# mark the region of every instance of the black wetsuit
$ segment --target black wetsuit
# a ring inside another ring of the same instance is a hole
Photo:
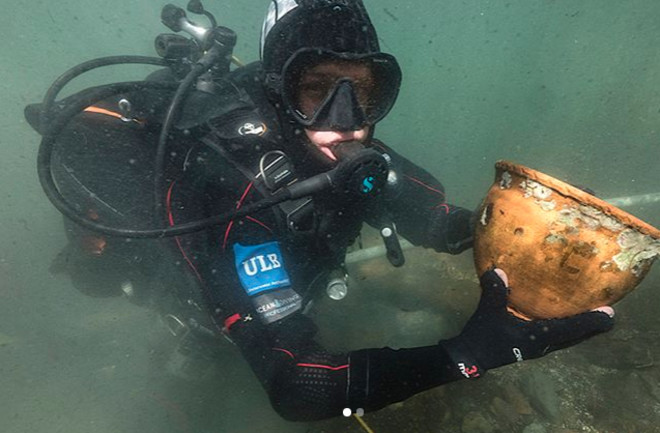
[[[341,415],[342,408],[373,410],[403,399],[423,390],[463,377],[440,346],[395,350],[389,348],[360,350],[347,353],[329,353],[315,341],[316,326],[302,311],[318,288],[325,288],[325,275],[342,265],[347,247],[355,241],[364,221],[379,229],[383,223],[394,222],[401,236],[413,243],[447,253],[458,253],[471,246],[469,223],[471,212],[445,203],[443,186],[432,176],[379,142],[373,145],[386,156],[398,178],[398,186],[371,200],[360,200],[329,193],[289,205],[274,207],[201,233],[179,237],[177,246],[204,289],[214,315],[241,351],[267,391],[276,410],[285,418],[293,420],[311,420]],[[236,109],[209,120],[206,136],[188,151],[179,175],[170,186],[167,206],[170,224],[180,224],[223,213],[262,199],[270,193],[258,173],[260,158],[269,151],[281,151],[290,156],[299,179],[323,171],[296,140],[295,128],[280,119],[264,96],[253,72],[248,68],[234,75],[234,84],[247,92]]]
[[[387,348],[359,350],[348,353],[329,353],[315,341],[316,326],[302,311],[318,290],[325,290],[328,274],[342,267],[347,247],[356,240],[364,222],[378,228],[393,222],[402,237],[415,244],[453,255],[471,247],[470,211],[445,203],[444,188],[434,177],[375,139],[371,145],[384,155],[399,180],[374,199],[364,200],[332,192],[276,206],[201,232],[178,237],[171,244],[197,282],[214,320],[239,348],[268,393],[275,409],[287,420],[311,420],[339,416],[344,408],[375,410],[437,385],[464,377],[441,345],[395,350]],[[166,180],[164,224],[176,225],[220,214],[257,202],[271,193],[259,174],[260,159],[268,152],[280,151],[287,155],[299,180],[327,170],[308,152],[295,125],[279,115],[263,93],[257,64],[233,72],[219,87],[218,95],[202,95],[187,105],[172,135]],[[81,177],[84,173],[96,187],[119,200],[132,197],[134,203],[126,208],[145,224],[150,222],[152,174],[146,167],[155,152],[145,141],[155,142],[167,99],[166,95],[124,95],[135,105],[135,122],[95,112],[83,115],[61,141],[68,142],[69,151],[63,151],[61,177],[80,191]],[[93,164],[80,155],[97,156],[100,141],[108,158],[118,159],[116,167],[100,166],[109,172],[116,186],[96,185]],[[136,163],[134,156],[122,157],[124,150],[138,146],[144,154]],[[131,192],[143,182],[142,201]],[[115,224],[112,213],[105,220]]]

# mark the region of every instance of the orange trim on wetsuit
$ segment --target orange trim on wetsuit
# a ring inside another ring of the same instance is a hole
[[[131,118],[127,118],[121,114],[110,110],[95,106],[89,106],[84,109],[85,112],[105,115],[119,119],[123,121],[132,121],[137,123],[142,124],[143,122],[137,119]]]

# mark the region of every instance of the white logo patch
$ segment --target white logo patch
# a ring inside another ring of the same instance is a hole
[[[267,128],[263,123],[256,125],[250,122],[247,122],[239,128],[238,133],[242,136],[253,135],[262,136],[266,132]]]

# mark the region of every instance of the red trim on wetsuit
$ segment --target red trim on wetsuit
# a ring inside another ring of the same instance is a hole
[[[224,252],[226,249],[227,242],[228,240],[229,234],[233,226],[234,221],[232,220],[231,220],[228,225],[225,232],[222,248]]]
[[[253,185],[253,182],[250,182],[247,186],[240,199],[236,206],[236,210],[239,210],[243,204],[243,203],[250,191]],[[222,248],[223,248],[223,251],[226,250],[226,246],[228,241],[229,235],[233,226],[234,220],[231,220],[229,223],[225,232]]]
[[[405,175],[406,178],[415,183],[431,191],[441,195],[443,199],[444,200],[446,196],[444,192],[441,191],[428,185],[421,181],[420,180],[408,175]],[[444,208],[445,211],[447,215],[450,213],[450,209],[448,205],[446,203],[442,203],[433,207],[434,209],[437,208]]]
[[[338,366],[332,366],[320,364],[306,363],[296,363],[296,366],[301,367],[314,368],[327,369],[325,370],[337,371],[347,369],[349,368],[349,364],[342,365]],[[292,352],[282,348],[272,348],[272,350],[278,351],[284,353],[289,356],[293,359],[296,359]]]
[[[236,208],[238,211],[242,205],[247,196],[251,189],[253,185],[253,182],[250,182],[246,188],[239,201]]]
[[[289,356],[293,359],[295,359],[295,357],[292,352],[289,351],[285,349],[279,348],[273,348],[273,350],[282,352],[288,355]]]
[[[179,236],[175,236],[175,241],[184,259],[198,280],[204,285],[204,281],[201,275],[192,261],[188,256],[181,243]],[[168,221],[171,227],[175,225],[174,217],[172,212],[171,201],[173,189],[176,182],[177,181],[173,181],[168,189],[166,200],[166,209],[168,216]]]
[[[316,368],[325,369],[329,370],[336,371],[347,369],[349,368],[349,364],[347,364],[335,367],[331,366],[317,364],[297,363],[296,366],[301,367],[305,367]]]
[[[228,332],[233,325],[241,319],[241,315],[237,313],[225,319],[224,324],[224,330]]]
[[[245,218],[250,221],[259,225],[269,231],[272,232],[272,229],[264,223],[252,217],[248,216],[245,217]]]
[[[431,191],[439,194],[445,197],[445,193],[439,190],[428,185],[421,181],[420,180],[408,175],[405,175],[405,177],[414,182],[427,189]]]
[[[236,211],[240,209],[252,188],[254,183],[250,182],[243,193],[236,207]],[[223,251],[226,250],[227,245],[229,236],[234,224],[234,220],[231,220],[228,225],[225,232],[222,247]],[[257,224],[269,231],[272,232],[272,229],[264,223],[250,216],[246,216],[245,219],[252,222]]]
[[[449,205],[445,204],[447,203],[443,203],[433,207],[436,208],[444,208],[445,211],[447,215],[451,212],[450,211]]]

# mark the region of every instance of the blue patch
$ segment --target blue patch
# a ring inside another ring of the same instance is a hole
[[[244,289],[249,296],[253,296],[259,293],[266,291],[280,288],[290,286],[290,279],[283,265],[282,254],[278,242],[275,241],[258,245],[245,246],[238,244],[233,245],[236,269],[241,283]]]

